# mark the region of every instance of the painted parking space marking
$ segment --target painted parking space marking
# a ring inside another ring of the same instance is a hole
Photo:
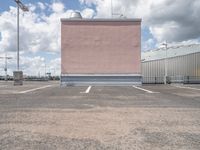
[[[200,89],[196,88],[189,87],[185,86],[176,85],[172,85],[173,87],[185,89],[197,90],[200,91]]]
[[[84,106],[89,107],[95,107],[95,105],[89,104],[83,104]]]
[[[9,85],[0,85],[0,88],[7,87]]]
[[[133,86],[133,88],[137,88],[136,89],[144,91],[151,94],[158,93],[160,92],[156,92],[145,89],[137,86]]]
[[[93,86],[89,86],[86,90],[85,92],[81,92],[79,93],[88,94],[89,93],[92,87]]]
[[[51,85],[46,85],[48,86],[43,86],[41,87],[28,90],[17,92],[15,93],[19,94],[23,94],[35,91],[42,89],[48,88],[53,86]]]

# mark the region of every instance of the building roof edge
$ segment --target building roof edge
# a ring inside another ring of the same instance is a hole
[[[121,18],[117,19],[106,19],[102,18],[90,19],[81,19],[67,18],[61,18],[61,20],[60,18],[61,22],[142,22],[142,19],[140,18],[127,18],[119,19]]]

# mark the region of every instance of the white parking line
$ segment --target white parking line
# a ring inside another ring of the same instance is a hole
[[[7,87],[9,85],[0,85],[0,89],[2,87]]]
[[[89,104],[83,104],[84,106],[91,107],[95,107],[95,105]]]
[[[19,92],[16,93],[18,94],[23,94],[31,92],[38,90],[43,89],[50,87],[52,87],[52,85],[49,85],[41,87],[28,90]]]
[[[173,86],[179,88],[188,89],[195,90],[199,90],[200,92],[200,89],[189,87],[184,86],[172,85]]]
[[[93,86],[89,86],[86,90],[85,92],[79,92],[81,93],[88,94],[90,91],[92,87]]]
[[[143,88],[136,86],[132,86],[135,88],[146,92],[149,93],[153,94],[154,93],[160,93],[158,92],[154,92]]]

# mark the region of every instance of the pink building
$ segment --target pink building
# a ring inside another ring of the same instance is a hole
[[[141,83],[141,19],[88,19],[75,18],[71,19],[61,19],[61,83],[64,85],[100,85],[102,84],[113,85],[117,84],[122,85]]]

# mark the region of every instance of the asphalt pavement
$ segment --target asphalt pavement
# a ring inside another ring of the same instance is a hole
[[[59,149],[78,150],[92,149],[124,150],[128,149],[133,150],[149,150],[156,149],[167,150],[171,149],[182,150],[200,150],[200,85],[183,85],[179,84],[169,85],[153,85],[131,86],[93,86],[71,87],[60,87],[59,82],[24,82],[24,86],[13,86],[13,82],[8,82],[0,81],[0,149],[4,150],[21,149],[45,149],[52,150]]]

